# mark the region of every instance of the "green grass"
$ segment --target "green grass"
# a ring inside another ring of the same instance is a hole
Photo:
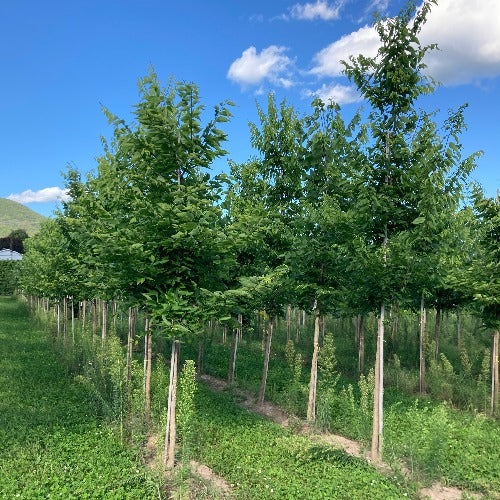
[[[415,491],[395,476],[384,476],[364,461],[350,456],[338,449],[311,443],[306,437],[296,435],[278,425],[238,407],[227,394],[215,394],[202,385],[196,396],[197,411],[194,426],[195,441],[191,451],[196,459],[208,465],[232,484],[237,498],[267,498],[290,499],[304,498],[325,499],[347,498],[354,499],[398,499],[415,497]]]
[[[33,235],[39,231],[41,223],[45,220],[45,217],[40,214],[21,204],[4,198],[0,198],[0,237],[5,237],[9,235],[11,231],[18,229],[24,229],[29,235]]]
[[[384,459],[390,462],[403,460],[414,474],[414,478],[427,484],[439,479],[444,483],[494,496],[500,489],[500,422],[476,412],[453,409],[446,403],[419,398],[388,386],[385,391]],[[371,415],[362,415],[359,400],[359,392],[355,381],[341,378],[338,384],[329,394],[324,393],[325,383],[318,388],[318,408],[324,406],[327,396],[331,402],[322,418],[325,429],[363,442],[368,445],[371,431]],[[303,351],[306,362],[303,366],[302,375],[303,392],[297,401],[288,391],[291,386],[291,371],[286,365],[281,344],[274,342],[269,370],[266,398],[304,417],[307,401],[307,386],[310,367],[307,350]],[[236,381],[238,386],[257,393],[260,381],[263,356],[260,347],[260,341],[247,336],[239,347],[236,367]],[[206,354],[206,372],[226,379],[229,356],[229,342],[224,346],[215,341]],[[349,401],[349,395],[341,392],[348,382],[354,383],[353,402]],[[195,347],[188,344],[184,348],[184,356],[196,356]],[[367,420],[368,425],[362,425]]]
[[[13,298],[0,298],[0,429],[0,498],[22,498],[31,499],[52,497],[67,498],[158,498],[158,484],[154,475],[140,464],[136,452],[124,446],[106,423],[96,417],[91,395],[67,373],[47,335],[35,328],[28,318],[26,309]]]

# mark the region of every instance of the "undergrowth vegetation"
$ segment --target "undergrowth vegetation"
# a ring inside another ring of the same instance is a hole
[[[349,457],[342,452],[324,448],[238,408],[231,395],[216,395],[194,382],[195,364],[188,359],[196,357],[199,346],[185,341],[181,351],[185,360],[179,383],[178,414],[178,460],[183,465],[194,459],[206,463],[231,483],[237,496],[251,498],[249,491],[280,497],[310,496],[319,474],[327,474],[333,481],[324,487],[324,497],[341,498],[349,491],[354,498],[377,498],[376,491],[384,491],[390,499],[415,494],[414,487],[402,481],[398,471],[403,463],[414,479],[426,484],[435,480],[491,495],[500,488],[498,422],[468,405],[471,411],[457,410],[448,402],[440,402],[441,392],[430,390],[430,397],[422,399],[414,395],[415,388],[403,381],[414,376],[415,367],[404,368],[398,355],[389,351],[387,378],[384,459],[394,466],[395,474],[385,479],[362,460]],[[149,427],[144,417],[144,398],[143,343],[136,340],[131,368],[132,386],[128,386],[123,343],[126,332],[122,313],[118,309],[105,342],[93,332],[90,323],[82,330],[81,318],[62,326],[58,337],[56,316],[42,308],[37,311],[35,336],[43,329],[50,331],[55,342],[48,351],[50,366],[58,372],[58,382],[66,395],[62,402],[47,384],[41,389],[30,383],[33,391],[43,390],[43,394],[25,400],[51,401],[55,412],[66,412],[71,418],[50,441],[63,440],[68,450],[65,460],[49,466],[50,475],[65,474],[64,466],[75,461],[67,454],[81,451],[69,447],[68,443],[86,441],[85,449],[94,456],[81,459],[96,463],[99,457],[105,461],[108,446],[126,460],[134,462],[134,454],[122,447],[121,441],[138,448],[151,432],[161,436],[166,422],[166,397],[169,385],[168,346],[159,338],[154,348],[155,355],[151,386],[152,421]],[[373,395],[373,370],[368,363],[365,374],[356,377],[352,325],[344,320],[329,319],[320,347],[317,416],[316,428],[358,440],[367,447],[370,437]],[[299,342],[286,341],[286,323],[278,321],[270,363],[267,398],[285,408],[290,414],[303,418],[307,401],[307,366],[311,353],[309,345],[310,328],[304,324]],[[479,362],[482,347],[475,345],[474,322],[466,323],[462,336],[462,355],[452,369],[444,352],[440,364],[430,363],[429,388],[435,387],[431,377],[437,376],[437,383],[449,382],[454,392],[463,393],[465,387],[457,388],[457,384],[468,385],[468,393],[485,389],[481,386],[484,361]],[[247,323],[238,350],[235,385],[254,393],[258,391],[262,361],[262,342],[256,324]],[[204,365],[207,373],[226,379],[231,346],[220,329],[211,327],[208,331],[204,348]],[[15,469],[10,470],[3,461],[3,476],[11,491],[19,487],[20,476],[12,471],[23,469],[34,453],[41,464],[39,438],[27,453],[21,442],[9,449],[9,465],[14,454]],[[4,298],[4,306],[11,309],[12,322],[7,328],[23,332],[27,327],[15,302]],[[188,491],[193,478],[181,467],[171,486],[177,491]],[[38,429],[36,411],[23,409],[25,416],[18,426],[31,424],[30,434]],[[81,430],[80,410],[91,423],[89,433],[82,439],[71,430],[72,424]],[[135,473],[151,492],[157,487],[149,475],[138,465]],[[9,411],[3,413],[10,424],[2,426],[4,440],[15,425]],[[44,355],[37,359],[37,381],[43,380]],[[477,353],[472,364],[465,355],[468,351]],[[298,470],[292,480],[283,470]],[[104,479],[113,475],[115,468],[109,466]],[[10,384],[2,384],[16,393],[21,389]],[[162,443],[159,438],[156,453],[160,456]],[[135,488],[133,479],[122,486]],[[403,337],[398,339],[400,350],[405,346]],[[78,463],[70,469],[78,476]],[[31,359],[31,349],[22,351]],[[82,472],[83,490],[87,476]],[[367,349],[372,341],[367,334]],[[471,393],[479,400],[480,392]],[[46,417],[40,425],[47,427]],[[35,349],[43,341],[38,338]],[[347,374],[339,374],[342,366]]]
[[[76,380],[59,357],[56,347],[52,344],[43,330],[28,321],[26,308],[13,298],[0,298],[0,341],[2,345],[0,352],[0,498],[56,498],[158,498],[160,490],[159,478],[140,463],[137,450],[124,446],[114,430],[95,414],[96,402],[105,402],[104,398],[89,390],[94,384],[82,384],[77,376]],[[99,409],[107,411],[110,400]]]

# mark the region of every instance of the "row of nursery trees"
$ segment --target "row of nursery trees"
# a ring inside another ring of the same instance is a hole
[[[29,243],[23,266],[22,288],[26,296],[49,299],[59,309],[80,302],[80,315],[92,308],[95,332],[96,302],[103,303],[102,341],[105,346],[108,304],[120,302],[130,308],[131,325],[137,308],[145,314],[145,390],[149,392],[153,335],[172,341],[164,462],[173,465],[177,368],[180,345],[184,338],[201,335],[205,324],[214,320],[234,330],[231,364],[234,368],[241,318],[263,310],[268,321],[259,403],[264,401],[275,317],[290,316],[291,306],[312,312],[314,325],[307,419],[314,421],[321,316],[363,317],[372,312],[378,315],[372,443],[372,459],[381,459],[383,426],[384,326],[388,309],[420,310],[420,391],[425,394],[425,355],[426,310],[432,306],[438,313],[470,305],[492,334],[491,411],[496,412],[498,397],[498,344],[500,317],[500,206],[497,200],[486,198],[478,187],[465,192],[476,155],[463,157],[460,136],[464,129],[464,106],[450,113],[441,125],[436,124],[436,115],[417,108],[418,99],[434,90],[434,82],[423,75],[425,54],[435,46],[421,46],[418,35],[433,2],[429,1],[417,12],[410,6],[397,17],[375,23],[382,44],[375,59],[359,56],[344,62],[345,74],[355,84],[369,109],[344,122],[339,106],[314,100],[310,114],[302,115],[284,101],[278,105],[271,94],[266,108],[258,108],[259,123],[250,125],[251,142],[258,154],[243,164],[230,163],[231,173],[211,176],[208,171],[214,160],[223,156],[226,135],[219,127],[231,117],[229,101],[216,105],[212,120],[206,121],[196,85],[171,81],[164,89],[153,72],[140,81],[140,102],[134,106],[135,121],[129,125],[105,109],[115,134],[98,159],[97,170],[83,181],[76,170],[69,170],[65,178],[71,198]],[[127,359],[132,357],[134,331],[129,332]],[[360,364],[363,369],[363,342],[360,338]],[[146,414],[151,410],[146,396]]]

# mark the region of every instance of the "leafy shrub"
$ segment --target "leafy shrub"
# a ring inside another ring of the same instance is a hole
[[[12,295],[16,289],[18,285],[19,273],[19,265],[21,261],[5,261],[1,260],[0,263],[0,295]]]

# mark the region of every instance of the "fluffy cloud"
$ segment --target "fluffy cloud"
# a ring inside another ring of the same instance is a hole
[[[439,4],[433,7],[428,17],[427,23],[423,26],[420,38],[423,44],[437,43],[440,50],[429,53],[425,61],[428,65],[427,74],[446,85],[470,83],[486,77],[500,76],[500,0],[440,0]],[[344,36],[323,49],[314,56],[312,73],[322,77],[336,77],[342,74],[343,67],[339,61],[348,59],[350,55],[362,54],[369,57],[375,56],[379,46],[378,35],[372,27],[365,26],[356,31]]]
[[[329,20],[339,19],[340,15],[340,10],[344,2],[339,1],[332,5],[331,5],[325,0],[318,0],[314,3],[296,4],[290,8],[290,17],[302,20],[312,20],[316,19]]]
[[[356,31],[342,37],[323,49],[314,56],[314,61],[315,65],[310,72],[321,77],[336,77],[341,75],[344,68],[340,61],[349,59],[349,56],[354,55],[362,54],[368,57],[374,57],[377,53],[380,44],[378,35],[372,27],[365,26]]]
[[[7,197],[7,199],[21,203],[49,202],[62,201],[69,201],[69,196],[66,190],[62,189],[58,187],[49,187],[37,191],[27,190],[19,194],[12,194]]]
[[[293,86],[293,82],[289,77],[289,68],[292,62],[284,53],[287,49],[281,46],[272,45],[264,49],[258,54],[255,47],[251,46],[243,52],[241,57],[235,60],[231,65],[227,73],[227,77],[243,86],[253,85],[257,85],[266,80],[274,84],[286,88]]]
[[[492,77],[500,75],[500,0],[440,0],[438,5],[433,7],[426,23],[422,29],[421,40],[425,43],[437,43],[440,50],[431,52],[426,59],[428,67],[427,71],[432,77],[446,85],[450,85],[470,83],[486,77]]]
[[[340,105],[358,102],[362,100],[360,95],[355,87],[343,85],[336,83],[330,85],[323,84],[321,88],[313,92],[309,91],[305,95],[312,97],[318,97],[325,103],[332,101]]]

